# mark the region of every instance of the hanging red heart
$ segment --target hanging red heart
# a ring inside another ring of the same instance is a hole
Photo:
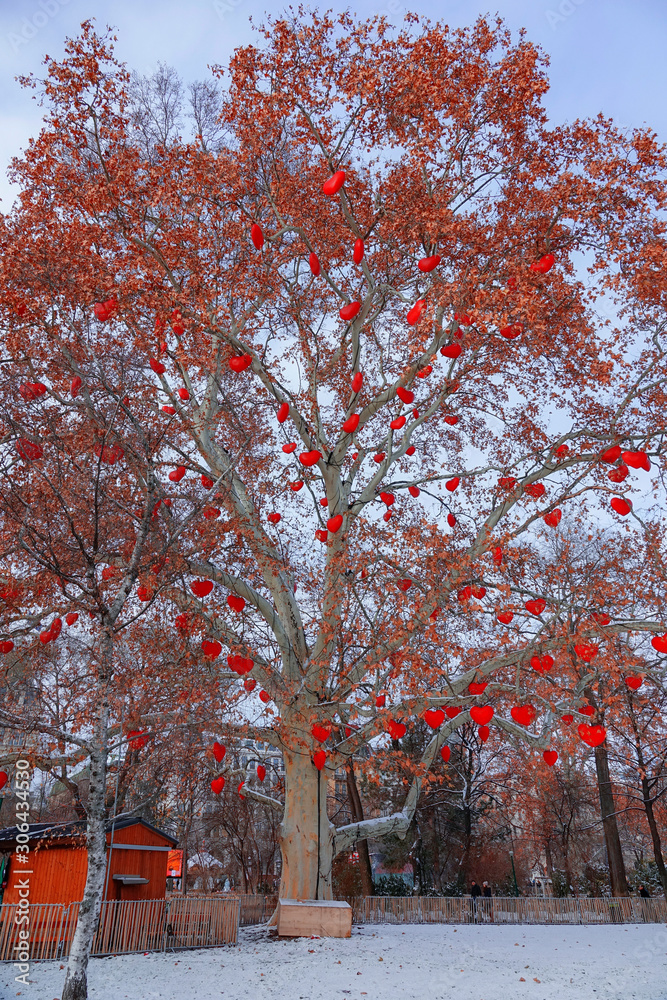
[[[249,354],[245,354],[240,356],[231,357],[228,362],[230,369],[236,373],[241,373],[252,364],[252,356]]]
[[[149,358],[149,364],[151,368],[156,374],[160,375],[165,373],[166,369],[165,365],[161,362],[153,358]]]
[[[620,515],[625,517],[632,510],[632,502],[623,498],[613,497],[610,502],[612,509]]]
[[[384,513],[383,517],[383,521],[388,522],[391,518],[392,514],[392,510],[388,510]]]
[[[453,477],[445,482],[445,487],[448,491],[453,492],[457,489],[460,483],[460,477]]]
[[[504,612],[500,611],[502,612],[497,612],[496,616],[499,622],[506,625],[509,625],[513,619],[514,615],[512,612]]]
[[[361,303],[357,301],[353,301],[339,310],[340,318],[345,321],[350,321],[356,317],[361,308]]]
[[[427,304],[425,299],[419,299],[407,313],[407,321],[409,325],[416,325],[426,309]]]
[[[0,642],[0,653],[5,654],[9,653],[14,647],[14,642],[11,640],[4,640]]]
[[[360,264],[363,259],[364,255],[364,242],[362,238],[357,238],[354,244],[353,253],[353,262],[356,264]]]
[[[201,479],[202,485],[207,489],[213,488],[213,480],[206,476],[202,474]]]
[[[416,498],[420,496],[420,489],[415,486],[411,486],[407,488],[410,495]]]
[[[331,726],[323,726],[316,722],[311,729],[311,733],[314,738],[320,742],[325,742],[329,738],[331,731]]]
[[[169,415],[173,415],[177,412],[176,411],[174,407],[170,405],[163,405],[161,410]]]
[[[591,705],[587,705],[582,707],[578,710],[580,713],[590,717],[593,717],[595,713],[595,709]]]
[[[320,275],[321,271],[321,267],[319,259],[317,255],[312,251],[309,256],[309,266],[312,274],[316,277]]]
[[[384,460],[386,456],[384,452],[379,452],[373,456],[373,460],[378,464],[381,464]]]
[[[402,386],[399,386],[396,391],[397,396],[401,399],[403,403],[408,404],[412,403],[414,400],[414,392],[407,389]]]
[[[257,767],[257,777],[260,782],[263,782],[266,776],[266,769],[264,765],[259,764]]]
[[[448,763],[451,757],[451,748],[446,745],[441,748],[440,753],[442,759],[444,763]]]
[[[259,697],[260,699],[263,703],[267,703],[270,699],[270,695],[265,690],[261,690],[259,693]]]
[[[73,399],[77,397],[82,384],[82,380],[80,376],[75,376],[72,380],[70,386],[70,393]]]
[[[286,402],[282,402],[280,406],[277,413],[277,419],[280,424],[284,423],[287,419],[289,415],[289,404]]]
[[[554,528],[558,526],[562,517],[562,511],[557,508],[552,511],[544,515],[543,519],[547,525]]]
[[[542,655],[535,655],[531,657],[530,664],[533,668],[533,669],[539,673],[546,673],[554,666],[554,658],[548,654],[544,654]]]
[[[382,491],[379,495],[380,499],[385,505],[390,506],[395,503],[395,495],[389,492]]]
[[[472,595],[472,586],[466,586],[457,592],[457,598],[459,602],[464,602],[470,599]]]
[[[364,377],[362,372],[357,372],[354,376],[352,380],[351,387],[353,392],[357,393],[361,390],[363,383],[363,377]]]
[[[339,170],[332,175],[322,186],[322,191],[324,194],[329,196],[334,195],[338,192],[345,182],[346,174],[344,170]]]
[[[475,585],[471,587],[472,596],[480,600],[485,596],[486,592],[486,588],[484,587]]]
[[[189,391],[185,388],[178,388],[178,394],[181,400],[186,401],[190,400],[190,395]]]
[[[504,327],[499,330],[500,335],[506,339],[516,339],[523,331],[523,324],[518,322]]]
[[[427,709],[424,713],[423,717],[427,724],[431,728],[436,729],[442,724],[445,718],[445,712],[440,708],[435,709]]]
[[[544,610],[546,606],[546,601],[542,599],[535,599],[533,600],[529,600],[525,602],[525,607],[528,612],[538,617]]]
[[[43,450],[41,446],[24,438],[19,438],[15,446],[20,457],[26,461],[34,461],[43,458]]]
[[[325,751],[321,749],[317,749],[313,754],[312,760],[314,765],[318,771],[322,771],[326,763],[327,755]]]
[[[631,690],[636,691],[642,686],[643,680],[643,676],[628,676],[624,679],[626,684]]]
[[[598,725],[589,726],[583,723],[578,726],[578,733],[583,742],[594,748],[599,746],[606,740],[606,731],[605,727]]]
[[[174,622],[176,628],[183,630],[188,630],[190,625],[191,615],[188,613],[181,613],[175,617]]]
[[[471,695],[479,695],[483,693],[488,685],[488,682],[471,682],[468,686],[468,690]]]
[[[291,442],[282,446],[282,451],[286,454],[291,454],[296,450],[297,444],[296,442]]]
[[[299,492],[305,483],[302,481],[297,481],[291,482],[289,484],[290,489],[294,492]]]
[[[328,519],[327,524],[327,528],[331,533],[335,533],[339,530],[342,525],[343,521],[343,517],[341,514],[337,514]]]
[[[511,708],[510,713],[514,721],[518,724],[526,727],[532,724],[536,717],[537,713],[535,707],[529,704],[525,704],[520,706],[515,706]]]
[[[412,585],[412,580],[405,578],[407,579],[402,579],[398,581],[398,585],[399,589],[406,593]]]
[[[170,481],[175,482],[180,482],[186,473],[186,467],[181,465],[174,470],[169,473],[168,477]]]
[[[223,776],[219,776],[211,781],[211,789],[216,795],[221,793],[224,787],[225,782],[225,778]]]
[[[210,506],[202,510],[203,517],[207,519],[217,519],[221,514],[221,509],[216,507]]]
[[[441,256],[436,255],[435,255],[420,259],[417,265],[422,272],[427,273],[435,269],[441,263]]]
[[[661,636],[657,635],[651,639],[651,644],[656,651],[660,653],[667,653],[667,633]]]
[[[213,745],[213,752],[215,759],[218,763],[221,763],[226,753],[226,747],[218,742],[216,741]]]
[[[625,464],[635,469],[643,468],[650,472],[650,461],[645,451],[641,450],[637,451],[622,451],[622,459]]]
[[[359,414],[353,414],[343,423],[342,428],[345,433],[354,433],[357,429],[359,425],[360,418]]]
[[[564,725],[568,726],[572,724],[574,717],[574,716],[570,714],[567,714],[563,715],[561,720],[564,724]]]
[[[400,416],[390,421],[390,428],[394,430],[401,430],[406,423],[406,416]]]
[[[40,633],[39,637],[42,644],[47,644],[55,638],[52,633],[50,629],[49,630],[45,630]]]
[[[484,743],[489,739],[490,733],[489,726],[483,725],[478,728],[478,736],[481,742]]]
[[[312,450],[299,455],[299,462],[306,467],[313,467],[322,457],[321,451],[316,450]]]
[[[600,457],[600,460],[609,464],[614,464],[621,456],[622,448],[618,445],[614,445],[606,450]]]
[[[574,649],[576,654],[585,662],[590,662],[595,658],[600,648],[594,644],[575,644]]]
[[[530,265],[530,270],[540,274],[544,274],[548,272],[555,262],[555,258],[553,254],[549,253]]]
[[[406,450],[406,455],[411,456],[415,454],[416,449],[414,445],[410,445]]]
[[[264,244],[264,236],[261,227],[256,223],[251,226],[251,239],[253,244],[256,249],[261,249]]]
[[[238,613],[242,612],[246,604],[245,599],[241,597],[236,595],[231,594],[227,596],[227,602],[230,608]]]
[[[541,483],[531,483],[524,486],[524,492],[532,498],[537,499],[544,495],[545,491],[545,486]]]
[[[189,586],[196,597],[203,598],[210,594],[213,588],[213,582],[210,580],[195,580]]]
[[[267,519],[270,523],[275,524],[279,523],[281,519],[281,514],[275,512],[267,515]]]
[[[448,718],[452,719],[456,717],[463,710],[459,707],[455,706],[449,706],[445,708],[445,713]]]
[[[257,682],[254,678],[246,678],[243,683],[244,687],[247,692],[252,692],[256,686]]]
[[[400,740],[406,734],[407,728],[405,724],[390,719],[386,727],[387,731],[393,740]]]
[[[376,697],[375,702],[376,707],[380,708],[385,707],[386,701],[386,694],[382,694]]]
[[[555,765],[558,758],[558,753],[554,750],[545,750],[543,753],[543,757],[545,761],[550,767]]]
[[[611,620],[609,616],[605,613],[599,613],[591,613],[591,617],[598,625],[605,626],[610,624]]]
[[[208,659],[214,659],[218,657],[223,649],[221,643],[216,640],[210,640],[204,639],[201,644],[201,647],[204,654]]]
[[[470,709],[470,714],[472,721],[479,725],[486,725],[492,718],[494,714],[494,707],[488,706],[472,706]]]
[[[622,464],[616,468],[610,470],[607,474],[609,481],[616,483],[621,483],[626,479],[629,473],[629,469],[626,465]]]
[[[33,401],[45,394],[47,390],[46,385],[40,382],[35,383],[24,383],[19,388],[19,393],[26,401]]]
[[[447,516],[447,520],[448,524],[450,527],[454,527],[457,523],[456,518],[451,512]]]
[[[514,489],[518,482],[515,477],[507,476],[509,477],[501,477],[498,481],[498,485],[502,490],[510,491]]]
[[[498,566],[502,564],[503,558],[503,553],[501,548],[497,546],[494,548],[493,555],[493,560],[494,564],[498,565]]]
[[[139,586],[137,589],[137,596],[141,602],[146,602],[151,601],[152,595],[148,587],[144,586]]]
[[[79,614],[75,612],[70,612],[66,614],[65,620],[68,626],[72,625],[78,620]]]
[[[458,323],[463,326],[471,326],[473,321],[470,315],[466,313],[462,314],[454,313],[454,320]]]
[[[315,534],[315,538],[321,542],[326,542],[328,537],[328,532],[324,529],[316,529]]]
[[[431,374],[433,370],[432,365],[428,365],[422,369],[417,372],[417,377],[421,379],[425,379]]]
[[[345,733],[345,737],[348,738],[352,735],[352,729],[348,726],[346,726],[344,731]]]
[[[452,359],[458,358],[462,353],[462,346],[459,344],[452,344],[454,343],[443,346],[440,350],[440,354],[445,357]]]

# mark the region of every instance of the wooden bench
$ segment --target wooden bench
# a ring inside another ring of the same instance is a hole
[[[279,936],[292,936],[351,937],[352,909],[348,903],[341,901],[300,900],[280,899],[278,905],[277,932]]]

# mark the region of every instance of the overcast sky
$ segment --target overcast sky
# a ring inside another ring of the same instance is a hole
[[[529,39],[540,45],[550,57],[550,91],[545,101],[552,122],[568,121],[602,112],[624,125],[649,125],[667,142],[667,62],[664,51],[667,23],[666,0],[506,0],[497,6],[466,0],[443,2],[424,0],[358,0],[352,6],[360,17],[384,14],[391,23],[399,25],[408,10],[457,26],[471,24],[480,13],[501,14],[513,32],[525,26]],[[9,208],[13,195],[6,179],[6,164],[39,129],[40,109],[15,81],[16,74],[39,73],[44,54],[60,59],[65,38],[76,34],[83,19],[95,17],[100,29],[109,24],[118,29],[118,56],[132,68],[144,73],[151,72],[160,60],[176,67],[186,81],[206,77],[208,64],[226,63],[234,48],[253,39],[251,17],[258,24],[267,8],[277,12],[286,8],[281,4],[268,5],[265,0],[113,0],[0,0],[0,195],[4,212]],[[340,11],[351,5],[332,2],[309,6]]]

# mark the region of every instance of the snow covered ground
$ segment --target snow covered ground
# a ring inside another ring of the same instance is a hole
[[[241,929],[238,947],[166,954],[153,954],[91,960],[88,993],[91,1000],[317,1000],[446,1000],[667,1000],[667,928],[656,924],[577,927],[533,926],[368,925],[354,928],[351,940],[318,939],[270,940],[261,928]],[[30,988],[14,983],[10,965],[0,966],[0,996],[5,1000],[15,996],[51,1000],[60,996],[64,973],[57,963],[33,963]]]

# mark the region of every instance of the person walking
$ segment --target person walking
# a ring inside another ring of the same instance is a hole
[[[477,922],[477,906],[479,898],[482,896],[482,890],[475,880],[472,880],[470,893],[471,897],[471,911],[473,922]]]
[[[650,891],[643,886],[645,885],[639,885],[639,896],[644,899],[651,898]]]
[[[492,899],[492,891],[487,880],[482,883],[482,901],[484,918],[490,922],[493,922]]]
[[[649,891],[644,885],[640,885],[639,888],[640,905],[642,910],[642,915],[644,922],[651,922],[651,915],[648,903],[645,901],[651,898],[651,895]]]

